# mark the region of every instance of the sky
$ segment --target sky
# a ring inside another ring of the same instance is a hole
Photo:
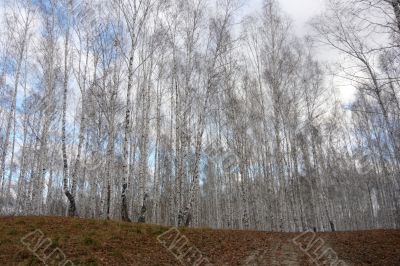
[[[312,29],[307,22],[313,17],[323,12],[326,0],[276,0],[278,1],[283,12],[291,18],[294,31],[297,36],[301,37],[312,33]],[[347,104],[352,102],[354,98],[355,89],[351,86],[344,84],[343,81],[335,81],[335,86],[339,96],[343,103]],[[319,47],[317,51],[320,60],[326,61],[328,63],[334,63],[338,57],[337,53],[327,47]],[[263,0],[243,0],[243,5],[242,10],[243,14],[247,14],[261,10]],[[0,0],[0,10],[4,7]]]
[[[287,14],[288,14],[293,21],[293,26],[297,34],[304,34],[309,33],[310,29],[307,25],[307,21],[314,16],[317,15],[324,10],[324,4],[325,0],[278,0],[282,10]],[[261,9],[263,0],[247,0],[244,4],[244,9],[251,11],[256,11]]]
[[[290,17],[292,21],[292,26],[296,35],[300,37],[310,34],[312,34],[312,30],[308,23],[310,19],[324,11],[326,0],[277,0],[279,3],[282,11]],[[342,103],[346,105],[354,101],[356,91],[354,87],[342,79],[335,78],[327,82],[332,82],[336,89]],[[316,47],[319,59],[327,63],[335,63],[339,57],[337,52],[328,47]],[[246,0],[243,7],[245,13],[261,10],[263,0]]]

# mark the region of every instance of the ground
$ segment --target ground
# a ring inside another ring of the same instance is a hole
[[[120,222],[58,217],[1,217],[0,222],[0,265],[45,265],[42,261],[49,265],[186,265],[194,265],[193,260],[199,265],[309,265],[329,265],[328,261],[336,261],[336,265],[359,265],[400,266],[400,230],[380,230],[349,232],[321,233],[277,233],[250,231],[199,229],[180,228],[179,230],[161,226]],[[188,263],[190,253],[193,261]]]

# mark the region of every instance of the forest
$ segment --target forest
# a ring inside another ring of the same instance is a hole
[[[400,0],[326,0],[325,11],[309,20],[310,34],[298,36],[292,19],[281,9],[278,0],[264,0],[259,10],[248,12],[243,7],[247,1],[233,0],[4,0],[0,2],[0,132],[0,215],[9,216],[40,215],[106,219],[175,226],[206,227],[218,229],[249,229],[281,232],[358,230],[400,228]],[[342,103],[338,90],[343,84],[356,91],[350,103]],[[326,61],[320,54],[329,52],[335,57]]]

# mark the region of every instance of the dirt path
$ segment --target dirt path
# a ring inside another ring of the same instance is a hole
[[[302,255],[298,253],[301,252],[298,248],[288,241],[284,242],[282,242],[277,244],[275,252],[272,253],[271,264],[271,265],[275,266],[276,265],[282,265],[293,266],[300,265],[300,261],[299,261],[302,256]]]
[[[279,240],[271,243],[272,245],[271,247],[265,250],[258,250],[252,253],[244,262],[243,266],[284,266],[282,265],[289,266],[296,266],[301,265],[300,263],[303,256],[300,249],[297,248],[292,242]]]

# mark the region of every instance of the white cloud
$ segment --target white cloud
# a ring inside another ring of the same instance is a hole
[[[297,36],[302,37],[312,33],[312,29],[308,24],[309,20],[323,12],[325,6],[326,0],[278,0],[278,1],[283,12],[289,16],[292,21],[292,26],[294,31]],[[335,89],[338,93],[343,104],[348,104],[354,101],[356,90],[352,84],[342,79],[334,78],[333,82]],[[335,64],[340,57],[337,51],[334,50],[325,46],[316,47],[316,55],[320,60],[329,64]],[[247,14],[250,12],[255,12],[260,11],[264,0],[248,0],[243,7],[243,14]]]
[[[309,32],[310,28],[307,27],[307,22],[309,19],[323,11],[324,7],[325,0],[278,0],[278,1],[283,12],[290,16],[293,21],[293,26],[297,34],[306,34]],[[248,0],[244,5],[244,14],[248,11],[257,11],[261,9],[264,0]]]

